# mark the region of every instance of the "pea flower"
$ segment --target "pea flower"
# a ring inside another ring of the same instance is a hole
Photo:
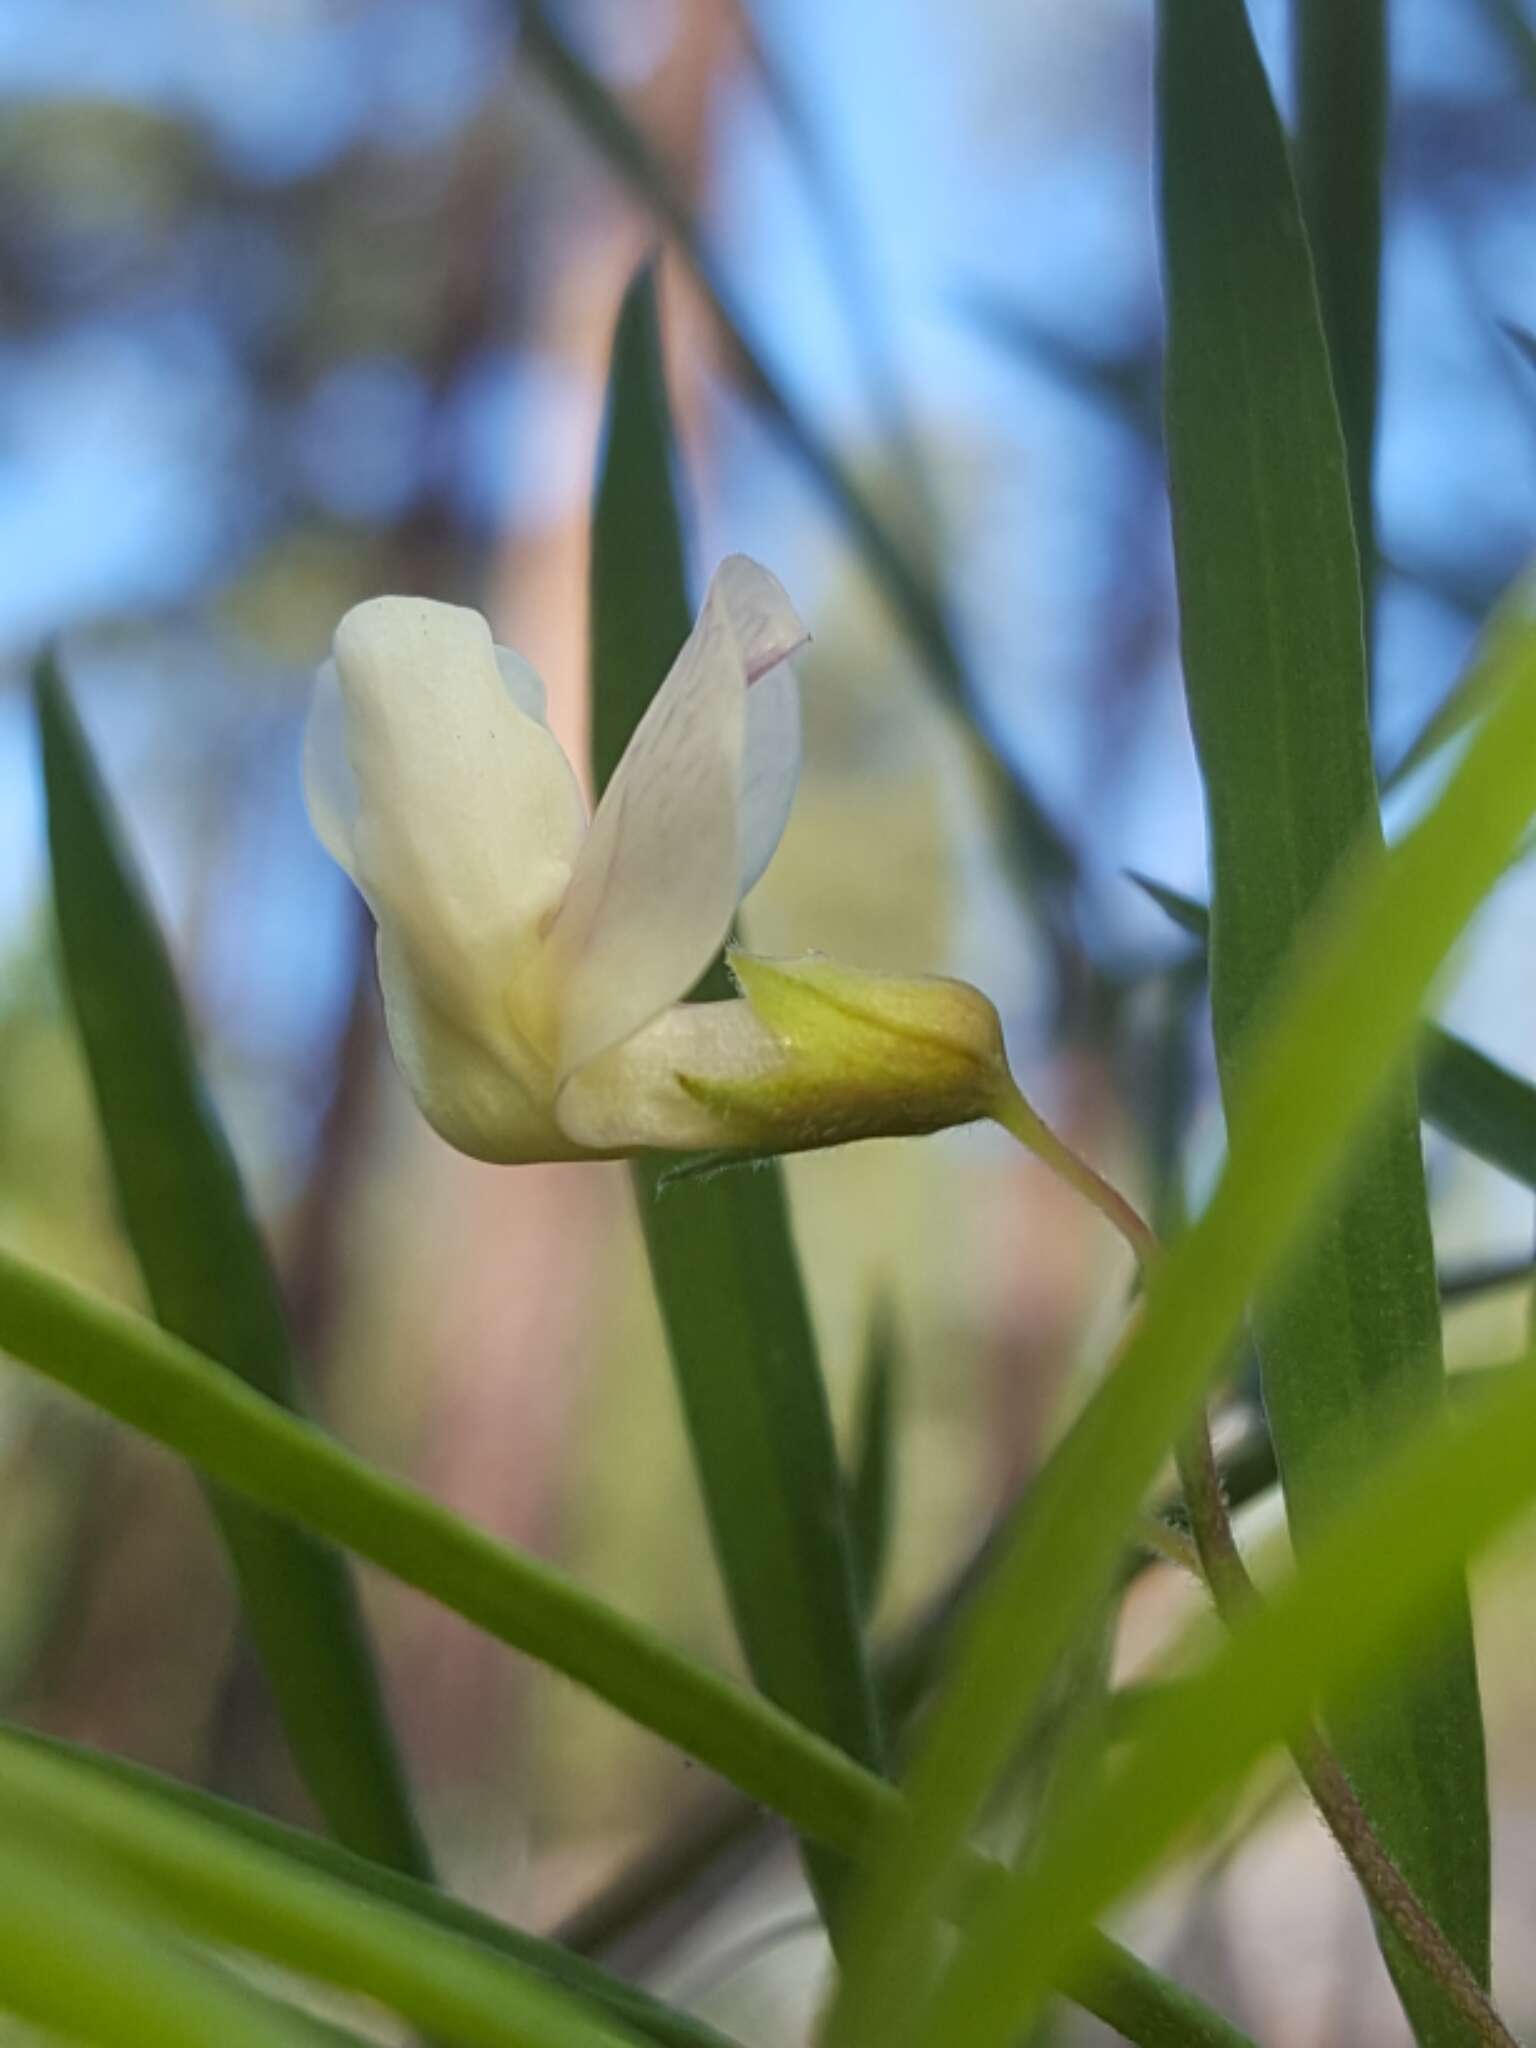
[[[316,833],[363,893],[377,923],[379,968],[393,1053],[429,1122],[454,1146],[481,1159],[506,1162],[623,1155],[646,1149],[784,1151],[868,1136],[923,1132],[993,1114],[1012,1091],[993,1005],[961,982],[868,974],[816,957],[784,963],[731,954],[739,996],[718,1002],[683,1001],[725,942],[739,904],[771,860],[789,815],[800,768],[799,702],[791,661],[808,637],[781,585],[764,569],[737,555],[717,570],[689,639],[647,710],[590,821],[572,767],[544,721],[543,685],[525,660],[494,644],[486,620],[471,610],[399,595],[371,599],[346,613],[318,678],[305,741],[305,793]]]

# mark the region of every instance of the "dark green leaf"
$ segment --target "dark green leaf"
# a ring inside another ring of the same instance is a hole
[[[122,1217],[159,1322],[288,1408],[300,1406],[295,1362],[273,1273],[222,1127],[202,1083],[172,966],[57,668],[45,658],[35,677],[54,890],[65,982],[82,1041]],[[299,1770],[337,1836],[358,1852],[419,1876],[430,1875],[429,1858],[412,1815],[348,1568],[330,1547],[217,1491],[212,1500],[239,1579],[246,1617],[263,1660]]]
[[[1186,689],[1206,793],[1213,881],[1211,980],[1217,1054],[1229,1110],[1241,1091],[1253,1019],[1287,959],[1300,925],[1350,851],[1381,836],[1369,733],[1362,598],[1345,458],[1314,281],[1281,128],[1241,0],[1162,0],[1159,79],[1163,233],[1168,310],[1167,433]],[[1406,1080],[1393,1089],[1321,1240],[1256,1321],[1264,1392],[1294,1534],[1303,1550],[1402,1423],[1435,1411],[1445,1398],[1437,1295],[1414,1092]],[[1488,1981],[1490,1888],[1485,1761],[1470,1620],[1464,1592],[1448,1601],[1414,1668],[1360,1712],[1330,1721],[1339,1752],[1385,1845],[1480,1980]],[[1388,1941],[1393,1972],[1423,2041],[1464,2042],[1468,2027]],[[1329,177],[1342,233],[1344,172]]]
[[[1420,1059],[1420,1086],[1424,1116],[1448,1137],[1532,1189],[1536,1189],[1536,1087],[1453,1035],[1431,1026],[1425,1033]]]
[[[1386,0],[1297,0],[1292,10],[1297,88],[1296,170],[1347,455],[1352,513],[1360,561],[1366,568],[1366,615],[1369,619],[1369,567],[1374,561],[1373,467],[1376,432],[1383,173],[1388,97]]]
[[[898,1353],[894,1322],[888,1303],[881,1302],[871,1317],[860,1377],[854,1444],[848,1483],[848,1512],[860,1609],[866,1619],[874,1612],[883,1586],[893,1516],[895,1405]]]
[[[741,1642],[756,1679],[770,1698],[863,1763],[878,1766],[882,1749],[855,1594],[853,1559],[840,1475],[814,1334],[791,1233],[781,1167],[771,1161],[751,1172],[673,1180],[661,1191],[668,1164],[655,1159],[636,1162],[634,1175],[651,1267],[717,1554]],[[672,442],[652,275],[647,269],[630,286],[617,327],[593,532],[591,623],[594,773],[601,787],[691,627],[672,471]],[[709,999],[731,994],[722,963],[717,963],[699,992]],[[836,1893],[837,1867],[815,1854],[811,1864],[828,1898]]]

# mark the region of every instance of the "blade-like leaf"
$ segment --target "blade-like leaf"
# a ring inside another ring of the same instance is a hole
[[[202,1084],[173,968],[57,667],[45,657],[35,677],[54,894],[64,977],[84,1050],[121,1214],[159,1322],[275,1400],[299,1408],[298,1376],[276,1281],[221,1124]],[[299,1771],[337,1836],[358,1852],[417,1875],[430,1875],[430,1861],[411,1809],[348,1568],[335,1551],[233,1499],[215,1494],[213,1503],[237,1573],[248,1624],[260,1652]]]
[[[244,1834],[219,1825],[180,1803],[154,1797],[123,1776],[85,1769],[58,1751],[0,1739],[0,1810],[133,1880],[170,1920],[201,1938],[260,1954],[304,1976],[368,1997],[468,2048],[613,2048],[642,2038],[613,2013],[575,1995],[523,1963],[373,1894],[369,1896]]]
[[[706,2023],[680,2011],[554,1943],[514,1928],[432,1886],[370,1862],[328,1841],[122,1759],[21,1728],[0,1725],[0,1763],[14,1750],[39,1750],[87,1782],[94,1776],[126,1787],[154,1808],[171,1807],[290,1863],[298,1876],[315,1873],[345,1888],[360,1901],[372,1900],[420,1919],[531,1970],[594,2003],[637,2032],[670,2048],[730,2048],[726,2038]]]
[[[855,1593],[853,1555],[818,1350],[792,1237],[781,1167],[771,1160],[749,1172],[673,1180],[664,1190],[665,1159],[636,1161],[634,1179],[651,1268],[717,1556],[743,1650],[767,1696],[862,1763],[879,1766],[881,1743]],[[646,268],[628,289],[615,336],[606,433],[594,511],[591,598],[591,655],[594,774],[602,787],[690,628],[682,545],[672,474],[672,440],[652,273]],[[836,1894],[836,1869],[815,1854],[811,1866],[829,1903]],[[699,991],[713,1000],[733,993],[721,961]]]
[[[1309,1215],[1335,1182],[1361,1129],[1406,1055],[1431,982],[1536,809],[1536,633],[1499,649],[1494,707],[1434,806],[1388,856],[1370,846],[1339,881],[1284,985],[1273,992],[1233,1115],[1230,1157],[1204,1212],[1161,1260],[1115,1372],[1094,1396],[1031,1488],[1028,1511],[1010,1534],[958,1635],[957,1650],[909,1776],[909,1800],[871,1851],[826,2048],[895,2047],[909,2039],[931,1953],[925,1939],[948,1896],[965,1836],[1064,1652],[1107,1587],[1153,1477],[1203,1388],[1225,1356],[1247,1306],[1302,1238]]]
[[[105,1879],[90,1854],[64,1854],[47,1826],[4,1803],[4,1828],[0,1843],[0,2008],[47,2029],[50,2036],[95,2048],[119,2048],[127,2041],[162,2048],[335,2048],[337,2036],[330,2028],[270,2001],[188,1954],[145,1914],[142,1901]]]
[[[1231,1787],[1264,1751],[1291,1738],[1319,1696],[1375,1698],[1416,1648],[1414,1628],[1435,1627],[1466,1559],[1485,1546],[1536,1498],[1536,1374],[1528,1361],[1455,1417],[1435,1417],[1368,1479],[1317,1540],[1295,1581],[1242,1628],[1203,1674],[1178,1686],[1177,1698],[1150,1705],[1128,1764],[1098,1796],[1064,1819],[1054,1839],[976,1917],[920,2038],[921,2048],[1000,2048],[1017,2038],[1089,1922],[1147,1872],[1207,1805]]]
[[[493,1540],[421,1493],[366,1465],[321,1432],[245,1386],[157,1326],[0,1250],[0,1349],[185,1458],[207,1476],[266,1509],[345,1547],[434,1598],[496,1639],[535,1657],[712,1768],[806,1834],[853,1858],[901,1805],[897,1791],[766,1700],[685,1657],[653,1632],[610,1609],[550,1567]],[[1103,1938],[1093,1940],[1083,1966],[1062,1988],[1080,2003],[1144,2043],[1210,2042],[1214,2048],[1250,2048],[1241,2036],[1193,1998]]]
[[[895,1405],[898,1358],[895,1328],[889,1305],[881,1302],[870,1320],[861,1372],[852,1459],[847,1484],[848,1511],[861,1613],[867,1618],[874,1612],[883,1586],[893,1513]]]
[[[1527,1186],[1536,1190],[1536,1088],[1454,1035],[1433,1027],[1425,1032],[1420,1065],[1420,1091],[1424,1117],[1460,1145]]]
[[[674,239],[731,347],[744,390],[789,447],[845,526],[941,696],[964,713],[979,750],[984,794],[996,808],[1025,873],[1040,885],[1042,910],[1061,919],[1063,893],[1078,876],[1076,851],[1018,766],[1001,750],[971,701],[965,669],[933,577],[896,538],[834,449],[790,401],[751,338],[677,182],[620,105],[558,32],[540,0],[515,0],[524,54],[608,164]]]
[[[1366,838],[1381,843],[1366,690],[1366,637],[1343,442],[1308,251],[1281,129],[1242,0],[1161,0],[1159,67],[1162,229],[1168,322],[1166,421],[1185,686],[1205,790],[1212,878],[1211,994],[1218,1064],[1229,1112],[1241,1088],[1252,1018],[1287,958],[1298,928],[1345,857]],[[1407,1078],[1396,1085],[1320,1238],[1255,1324],[1263,1388],[1292,1530],[1303,1547],[1382,1450],[1392,1428],[1444,1402],[1444,1366],[1416,1098]],[[1334,1743],[1383,1843],[1481,1983],[1489,1977],[1491,1886],[1484,1745],[1469,1608],[1452,1598],[1418,1665],[1360,1715],[1329,1717]],[[1423,2041],[1468,2041],[1467,2025],[1388,1937],[1384,1951]],[[1347,350],[1357,406],[1369,407],[1362,287],[1347,303]],[[1347,223],[1341,172],[1326,179],[1331,233]]]

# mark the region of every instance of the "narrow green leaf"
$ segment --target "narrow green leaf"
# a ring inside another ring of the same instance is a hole
[[[1536,1497],[1536,1373],[1527,1361],[1455,1416],[1435,1416],[1371,1475],[1319,1536],[1295,1579],[1240,1629],[1202,1674],[1178,1686],[1177,1697],[1150,1705],[1127,1764],[1098,1795],[1063,1820],[1056,1835],[976,1916],[920,2038],[921,2048],[1001,2048],[1017,2038],[1092,1919],[1150,1870],[1189,1825],[1266,1751],[1290,1738],[1319,1698],[1377,1698],[1416,1647],[1417,1629],[1438,1627],[1445,1599],[1460,1582],[1462,1563],[1500,1534]]]
[[[222,1126],[202,1083],[172,965],[56,665],[45,656],[35,677],[56,914],[65,980],[83,1046],[124,1223],[160,1323],[276,1401],[299,1409],[298,1375],[276,1281]],[[348,1568],[335,1551],[236,1500],[215,1493],[213,1504],[239,1580],[248,1625],[259,1649],[298,1768],[336,1835],[358,1852],[417,1875],[431,1875],[428,1853],[415,1823]]]
[[[1217,1058],[1229,1111],[1242,1084],[1251,1020],[1288,956],[1298,928],[1346,856],[1365,838],[1381,843],[1368,714],[1364,618],[1345,457],[1313,277],[1286,148],[1242,0],[1161,0],[1159,67],[1162,232],[1168,317],[1167,438],[1186,693],[1205,787],[1212,873],[1211,986]],[[1303,1549],[1406,1419],[1434,1411],[1445,1397],[1439,1314],[1415,1094],[1408,1078],[1396,1083],[1321,1237],[1255,1323],[1263,1387],[1292,1529]],[[1339,1755],[1386,1847],[1481,1982],[1489,1976],[1491,1887],[1484,1741],[1466,1594],[1447,1606],[1417,1665],[1365,1712],[1332,1722]],[[1383,1948],[1421,2041],[1468,2041],[1468,2027],[1388,1937]],[[1368,409],[1364,288],[1350,297],[1336,256],[1354,406]],[[1343,193],[1358,165],[1327,170],[1331,234],[1359,224]],[[1368,44],[1362,7],[1352,0],[1337,9]],[[1341,51],[1315,22],[1324,67]]]
[[[1366,590],[1365,617],[1370,616],[1369,585],[1375,546],[1373,475],[1377,409],[1383,180],[1388,109],[1387,0],[1297,0],[1292,12],[1297,88],[1296,172],[1347,457],[1351,508]]]
[[[1451,1033],[1430,1026],[1424,1036],[1419,1073],[1424,1117],[1458,1144],[1530,1188],[1536,1189],[1536,1088]]]
[[[706,2023],[676,2009],[553,1942],[514,1928],[426,1883],[398,1874],[328,1841],[122,1759],[29,1730],[0,1724],[0,1764],[13,1750],[40,1751],[86,1781],[94,1776],[125,1787],[153,1808],[170,1806],[291,1864],[297,1877],[312,1872],[345,1888],[360,1902],[372,1900],[420,1919],[532,1971],[599,2006],[638,2033],[669,2048],[731,2048],[725,2037]]]
[[[901,544],[836,451],[790,401],[752,340],[677,182],[616,100],[558,33],[541,0],[512,0],[521,25],[523,53],[614,172],[671,235],[729,343],[746,396],[758,406],[842,521],[940,695],[964,716],[976,744],[984,795],[994,807],[1025,873],[1040,885],[1042,910],[1059,924],[1065,916],[1063,895],[1079,874],[1076,850],[1017,765],[1004,754],[975,711],[960,653],[932,576]]]
[[[90,1854],[61,1854],[62,1845],[7,1801],[0,1850],[0,2008],[88,2048],[122,2048],[125,2043],[150,2043],[163,2048],[334,2048],[334,2031],[257,1994],[170,1942],[136,1899],[102,1879]]]
[[[1444,1135],[1528,1187],[1536,1189],[1536,1086],[1518,1077],[1457,1036],[1435,1026],[1427,1026],[1421,1036],[1418,1067],[1419,1099],[1423,1117]],[[1208,912],[1192,899],[1138,874],[1131,877],[1179,928],[1204,941],[1209,930]]]
[[[860,1376],[852,1461],[847,1485],[848,1513],[860,1610],[866,1619],[874,1612],[883,1586],[893,1514],[895,1403],[898,1355],[894,1322],[888,1303],[881,1302],[871,1317]]]
[[[128,1777],[85,1768],[58,1750],[0,1738],[0,1809],[130,1878],[171,1921],[201,1938],[260,1954],[304,1976],[379,2000],[386,2007],[469,2048],[612,2048],[641,2039],[634,2029],[525,1964],[374,1893],[368,1894],[257,1840],[255,1833],[221,1826],[182,1804],[148,1794]]]
[[[805,1833],[848,1857],[858,1857],[875,1827],[901,1806],[896,1790],[760,1696],[697,1664],[543,1564],[495,1541],[419,1492],[366,1465],[321,1432],[248,1388],[159,1327],[0,1250],[0,1350],[153,1439],[256,1504],[348,1549],[439,1601],[494,1638],[533,1656],[712,1768]],[[1222,2048],[1252,2048],[1198,2001],[1099,1936],[1064,1990],[1093,2013],[1141,2012],[1147,2047],[1198,2039]]]
[[[926,1938],[950,1893],[964,1838],[1069,1643],[1107,1587],[1159,1465],[1227,1351],[1248,1304],[1295,1249],[1318,1202],[1328,1194],[1408,1048],[1430,984],[1536,808],[1536,632],[1499,648],[1494,707],[1434,805],[1389,855],[1369,844],[1340,878],[1282,985],[1273,990],[1230,1122],[1233,1145],[1207,1208],[1162,1259],[1115,1372],[1091,1400],[1032,1486],[1027,1510],[1002,1544],[986,1585],[959,1629],[950,1671],[908,1778],[909,1798],[873,1845],[825,2048],[897,2048],[909,2038],[931,1955]]]
[[[651,1267],[715,1548],[742,1646],[757,1681],[770,1698],[860,1762],[879,1767],[881,1743],[855,1593],[853,1556],[827,1399],[778,1162],[768,1161],[749,1172],[673,1180],[663,1189],[668,1161],[644,1158],[632,1170]],[[603,786],[691,626],[672,473],[672,440],[652,272],[647,268],[632,282],[621,311],[614,343],[606,435],[594,508],[590,620],[594,775]],[[811,1867],[829,1904],[835,1900],[839,1870],[815,1852]],[[722,962],[716,962],[699,993],[713,1000],[733,993]]]

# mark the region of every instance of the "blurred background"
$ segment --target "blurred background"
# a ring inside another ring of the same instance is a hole
[[[366,922],[306,826],[297,763],[309,678],[346,606],[384,588],[474,601],[546,677],[560,733],[581,750],[587,514],[611,324],[632,268],[657,245],[697,577],[738,547],[773,566],[808,619],[806,782],[783,852],[746,912],[754,946],[970,976],[1000,1001],[1025,1087],[1095,1161],[1152,1200],[1179,1155],[1197,1188],[1220,1138],[1186,945],[1124,872],[1203,889],[1203,819],[1179,685],[1158,422],[1159,309],[1151,182],[1149,8],[1128,0],[813,5],[799,0],[221,0],[0,0],[0,1204],[6,1241],[127,1299],[138,1300],[53,963],[26,662],[53,635],[176,949],[215,1090],[269,1225],[318,1408],[347,1442],[716,1659],[734,1659],[621,1170],[481,1167],[452,1154],[418,1120],[383,1045]],[[1379,751],[1390,768],[1452,680],[1490,603],[1529,553],[1536,517],[1536,372],[1501,323],[1536,329],[1536,31],[1524,0],[1399,0],[1394,12],[1375,590]],[[1129,1278],[1100,1225],[999,1139],[975,1133],[795,1161],[790,1184],[839,1418],[846,1422],[873,1317],[888,1314],[901,1360],[896,1537],[878,1627],[894,1640],[962,1567],[1107,1346]],[[200,1494],[169,1460],[12,1374],[0,1389],[0,1691],[6,1710],[302,1819]],[[656,1744],[409,1594],[366,1585],[404,1743],[449,1877],[473,1896],[541,1927],[589,1904],[661,1833],[721,1822],[717,1795]],[[1343,1869],[1277,1773],[1130,1925],[1131,1936],[1274,2043],[1401,2039]],[[762,2043],[801,2039],[821,1966],[785,1856],[747,1840],[665,1915],[640,1915],[615,1952]],[[1484,1643],[1499,1784],[1503,1998],[1515,2025],[1536,2017],[1536,1732],[1528,1542],[1485,1574]],[[1536,893],[1518,872],[1489,906],[1447,1007],[1460,1029],[1521,1072],[1535,1072]],[[903,629],[827,487],[825,449],[902,547],[932,567],[961,660],[947,673]],[[705,254],[710,291],[592,139],[560,52],[618,100],[664,161]],[[1431,1147],[1444,1264],[1528,1250],[1530,1198],[1463,1154]],[[1524,1328],[1518,1288],[1456,1311],[1448,1329],[1459,1363],[1508,1356]],[[1153,1573],[1130,1604],[1127,1669],[1191,1603]],[[1285,12],[1267,0],[1254,13],[1283,98],[1290,88]]]

